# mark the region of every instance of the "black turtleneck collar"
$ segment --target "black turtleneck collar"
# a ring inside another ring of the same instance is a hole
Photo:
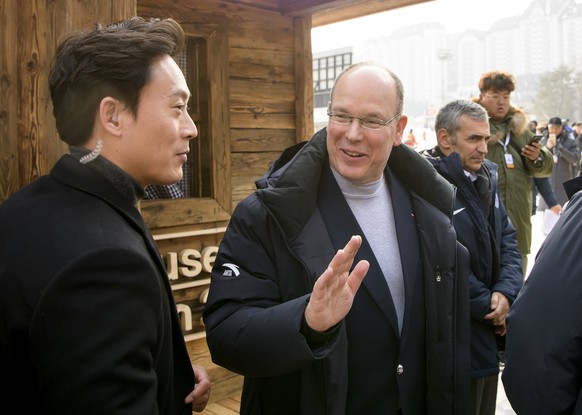
[[[127,173],[112,162],[101,156],[97,156],[97,158],[87,163],[86,165],[96,171],[110,181],[115,188],[134,206],[138,203],[138,201],[144,198],[146,194],[145,190]],[[92,151],[82,147],[70,146],[70,154],[78,160]]]

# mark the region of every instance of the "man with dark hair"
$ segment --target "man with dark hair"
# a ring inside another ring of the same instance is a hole
[[[499,192],[510,219],[517,232],[518,246],[522,257],[523,271],[524,277],[527,270],[527,262],[530,251],[532,235],[531,215],[532,209],[532,194],[530,177],[539,177],[548,176],[551,172],[553,164],[551,153],[537,142],[533,141],[533,134],[528,128],[526,115],[523,110],[511,104],[511,94],[515,89],[516,81],[511,73],[500,71],[492,71],[483,74],[480,79],[478,85],[481,94],[474,100],[484,107],[489,114],[491,138],[488,144],[488,152],[486,157],[498,165],[499,187]]]
[[[457,188],[453,220],[458,240],[469,250],[471,269],[469,280],[470,288],[471,318],[471,409],[469,413],[473,415],[495,415],[499,373],[498,344],[497,337],[506,335],[505,318],[522,285],[522,270],[521,257],[517,246],[516,233],[499,198],[497,187],[497,165],[484,158],[488,150],[487,144],[490,138],[488,116],[484,108],[472,101],[458,100],[449,103],[439,110],[435,123],[437,146],[422,153],[449,182]]]
[[[564,206],[568,199],[563,183],[575,177],[580,167],[580,160],[581,154],[574,133],[569,131],[565,128],[560,117],[552,117],[548,123],[548,129],[541,142],[544,145],[551,151],[553,158],[554,166],[550,178],[551,183],[559,203]]]
[[[189,149],[189,141],[197,136],[196,128],[186,109],[190,94],[184,77],[172,56],[180,52],[186,38],[180,25],[173,20],[135,18],[72,34],[59,45],[49,81],[53,110],[60,138],[68,144],[71,153],[63,156],[49,173],[20,190],[0,206],[0,330],[0,398],[3,406],[23,414],[95,415],[134,414],[184,415],[203,410],[209,398],[210,380],[204,367],[191,365],[164,264],[155,243],[136,206],[149,184],[171,184],[180,180]]]

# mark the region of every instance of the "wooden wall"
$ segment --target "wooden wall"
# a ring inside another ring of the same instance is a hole
[[[311,27],[309,18],[283,16],[277,10],[279,0],[217,1],[197,0],[186,2],[173,2],[162,8],[158,0],[139,0],[138,13],[143,16],[172,17],[181,22],[196,25],[212,23],[222,25],[227,32],[228,48],[225,64],[229,75],[227,96],[230,124],[229,128],[231,169],[232,206],[254,190],[254,181],[284,148],[298,141],[308,139],[313,133],[313,109],[312,64],[310,34]]]
[[[60,36],[66,32],[86,27],[97,21],[110,22],[136,14],[136,0],[0,0],[0,188],[0,203],[17,190],[41,175],[46,174],[61,155],[67,152],[67,148],[58,137],[53,116],[47,81],[53,55]]]

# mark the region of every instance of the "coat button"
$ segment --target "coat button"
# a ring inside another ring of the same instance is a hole
[[[403,365],[399,364],[398,363],[397,370],[397,375],[401,375],[405,372],[404,371]]]

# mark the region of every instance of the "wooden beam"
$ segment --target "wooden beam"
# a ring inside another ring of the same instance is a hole
[[[294,16],[312,16],[312,27],[316,27],[364,16],[398,8],[435,0],[279,0],[281,13]]]
[[[295,84],[295,106],[296,128],[296,141],[299,142],[310,139],[314,132],[314,120],[313,113],[314,109],[313,94],[313,61],[311,49],[311,22],[309,17],[296,17],[294,20],[294,28]]]

